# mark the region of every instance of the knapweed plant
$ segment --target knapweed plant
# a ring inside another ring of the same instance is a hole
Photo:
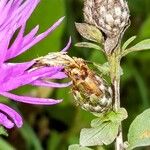
[[[61,52],[51,53],[45,56],[27,62],[19,63],[15,63],[9,62],[10,59],[19,55],[27,50],[49,34],[52,31],[62,22],[63,18],[59,19],[53,26],[43,33],[36,35],[38,29],[38,25],[30,32],[24,36],[25,25],[33,10],[39,2],[39,0],[0,0],[0,11],[1,15],[0,22],[0,84],[0,95],[4,96],[16,101],[31,104],[53,105],[62,101],[60,100],[36,98],[12,94],[12,90],[28,84],[35,86],[58,87],[65,87],[72,84],[72,93],[75,100],[75,104],[88,112],[92,113],[95,117],[95,119],[91,121],[91,127],[82,129],[80,135],[79,144],[69,146],[69,150],[91,150],[98,147],[98,149],[103,149],[107,148],[107,145],[114,143],[115,147],[114,150],[130,150],[138,147],[150,145],[150,109],[145,110],[143,113],[136,117],[130,126],[126,141],[124,141],[122,127],[123,122],[128,116],[126,109],[121,107],[120,88],[120,78],[123,74],[123,71],[120,65],[121,63],[121,59],[131,52],[150,49],[150,39],[143,40],[130,48],[130,43],[135,40],[136,36],[131,37],[122,45],[122,38],[126,29],[130,26],[130,13],[127,2],[124,0],[84,0],[84,7],[83,11],[84,17],[84,23],[75,23],[77,30],[83,38],[89,41],[87,42],[81,42],[76,44],[77,47],[92,48],[97,49],[104,54],[108,61],[103,64],[99,64],[81,59],[83,58],[71,57],[66,52],[70,45],[70,40],[66,47]],[[4,104],[0,104],[0,125],[6,128],[12,128],[15,124],[18,128],[22,126],[22,119],[18,113]],[[48,80],[53,79],[62,79],[67,77],[72,81],[64,84],[54,83]],[[1,128],[1,134],[5,131]]]
[[[132,47],[129,46],[132,41],[137,37],[135,36],[131,37],[122,45],[122,38],[126,29],[130,26],[130,14],[127,2],[124,0],[84,0],[84,7],[83,11],[84,17],[84,23],[75,23],[77,30],[83,38],[84,38],[90,42],[80,42],[75,45],[79,47],[99,49],[99,52],[103,52],[108,61],[103,64],[99,64],[92,62],[87,61],[80,58],[72,57],[68,56],[66,52],[54,53],[40,58],[36,60],[38,65],[46,66],[47,65],[64,67],[64,71],[67,76],[72,80],[72,91],[75,101],[76,105],[87,111],[92,113],[96,117],[91,123],[91,127],[82,129],[80,135],[79,144],[69,146],[69,150],[92,150],[93,146],[97,146],[99,150],[107,148],[107,145],[114,143],[115,150],[123,150],[125,149],[130,150],[138,147],[150,145],[150,109],[146,110],[135,119],[130,126],[129,131],[127,136],[128,138],[126,142],[123,139],[122,123],[128,116],[126,109],[121,107],[120,90],[120,78],[123,74],[123,71],[120,65],[121,59],[131,52],[150,49],[150,39],[143,40]]]
[[[91,80],[86,79],[90,77],[88,72],[81,83],[75,85],[81,88],[83,90],[79,90],[75,97],[78,97],[83,108],[93,113],[97,117],[91,123],[91,128],[86,128],[81,130],[80,136],[79,145],[73,145],[69,147],[69,150],[78,149],[86,150],[91,149],[86,147],[95,146],[102,146],[100,149],[105,145],[109,145],[115,142],[115,150],[123,150],[125,149],[130,150],[138,147],[150,145],[150,109],[145,110],[143,113],[136,117],[130,126],[127,137],[128,137],[127,141],[123,141],[123,137],[122,124],[124,119],[128,117],[126,109],[121,107],[120,88],[120,78],[122,74],[123,76],[123,71],[120,65],[121,59],[131,52],[150,49],[150,39],[144,40],[136,44],[132,47],[129,46],[131,42],[135,40],[136,36],[131,37],[122,45],[122,38],[126,29],[130,26],[130,14],[127,2],[124,0],[84,0],[84,6],[83,10],[84,18],[84,23],[76,23],[76,27],[81,36],[90,42],[81,42],[76,44],[76,46],[81,47],[93,48],[103,52],[107,59],[107,62],[104,64],[97,64],[93,62],[93,64],[99,72],[91,76],[92,82],[90,83]],[[88,91],[87,81],[91,89]],[[80,85],[82,84],[85,80],[84,87]],[[85,90],[86,88],[86,92],[82,92]],[[85,97],[88,95],[88,98]]]

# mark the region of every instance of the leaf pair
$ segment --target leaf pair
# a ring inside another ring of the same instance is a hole
[[[80,42],[76,44],[75,45],[75,46],[80,47],[92,48],[95,49],[100,50],[104,52],[103,48],[101,47],[102,46],[100,45],[104,43],[104,38],[100,30],[94,26],[84,23],[77,23],[75,24],[77,29],[81,36],[90,41],[93,41],[91,42]],[[125,56],[131,52],[142,51],[142,50],[146,50],[150,49],[150,39],[147,39],[140,42],[134,45],[133,47],[127,48],[136,38],[136,36],[134,36],[130,38],[123,44],[121,51],[122,51],[121,55],[122,57]],[[91,43],[94,42],[96,43]]]
[[[75,46],[80,47],[93,48],[98,50],[102,50],[103,52],[103,50],[100,45],[102,44],[104,40],[103,37],[103,36],[100,30],[94,26],[92,25],[90,25],[86,23],[75,23],[77,31],[79,32],[82,37],[93,42],[78,42],[80,43],[75,44]],[[96,42],[94,43],[91,43],[94,42]],[[96,45],[95,43],[97,43]]]
[[[86,128],[81,130],[80,137],[80,145],[83,146],[90,146],[103,145],[108,145],[112,143],[115,139],[118,133],[118,129],[120,125],[120,124],[123,120],[127,118],[127,113],[125,109],[124,108],[120,108],[117,113],[112,111],[107,113],[108,114],[102,115],[98,118],[93,120],[91,123],[91,128]]]
[[[85,146],[89,146],[104,145],[102,144],[108,145],[112,143],[116,137],[118,132],[118,128],[120,124],[120,122],[126,118],[127,118],[127,113],[125,109],[121,108],[117,113],[113,112],[109,112],[108,114],[104,116],[100,116],[99,118],[95,119],[91,122],[91,128],[82,129],[80,136],[80,145],[76,144],[77,145],[71,145],[69,148],[69,150],[93,150]],[[146,146],[150,145],[150,109],[148,109],[144,111],[144,112],[137,116],[130,126],[128,134],[128,147],[125,149],[130,150],[131,150],[138,147]]]

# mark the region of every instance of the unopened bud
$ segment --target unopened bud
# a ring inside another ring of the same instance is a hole
[[[111,86],[110,88],[104,79],[103,79],[99,76],[87,66],[86,62],[83,59],[74,57],[72,58],[65,53],[54,53],[40,58],[39,57],[36,64],[41,66],[42,65],[58,66],[62,66],[64,67],[64,71],[72,81],[72,91],[75,98],[75,104],[88,111],[95,113],[105,112],[112,108],[112,91]]]
[[[103,79],[91,70],[89,68],[84,60],[80,58],[73,58],[75,61],[75,63],[71,63],[65,68],[66,74],[70,77],[73,82],[73,84],[72,91],[75,98],[75,100],[76,104],[80,106],[84,109],[86,110],[94,113],[95,112],[97,113],[104,112],[108,111],[111,107],[112,101],[112,91],[111,89]]]
[[[110,53],[117,47],[121,39],[122,35],[129,24],[129,11],[127,3],[125,0],[85,0],[84,5],[84,16],[85,22],[95,26],[101,30],[105,35],[106,36],[106,40],[104,44],[104,48],[106,52],[107,53],[109,54]]]

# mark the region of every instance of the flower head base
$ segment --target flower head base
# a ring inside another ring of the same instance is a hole
[[[127,3],[125,0],[85,0],[84,5],[84,16],[85,22],[95,26],[101,30],[105,35],[106,36],[106,40],[104,44],[104,48],[107,54],[111,53],[117,46],[125,30],[129,25],[129,11]]]
[[[52,32],[56,27],[60,25],[64,17],[61,18],[55,23],[45,32],[38,35],[36,35],[39,27],[37,26],[25,36],[24,34],[26,23],[28,19],[40,0],[0,0],[0,11],[1,15],[0,22],[0,77],[0,95],[4,96],[16,101],[30,104],[43,105],[52,105],[60,103],[62,100],[49,99],[15,95],[11,91],[25,85],[41,86],[50,87],[54,87],[58,88],[63,87],[70,85],[70,83],[63,84],[51,82],[48,80],[53,79],[62,79],[68,77],[62,71],[63,67],[57,66],[50,67],[44,66],[39,68],[39,67],[32,69],[35,64],[35,60],[27,62],[19,63],[8,63],[8,60],[17,56],[21,54],[33,46]],[[7,128],[12,128],[15,124],[17,127],[21,127],[23,123],[21,116],[11,108],[3,104],[0,104],[0,124]],[[71,40],[63,50],[67,50],[70,46]],[[16,37],[12,42],[11,40],[16,33],[18,33]]]
[[[88,67],[86,63],[83,59],[74,57],[73,58],[69,57],[66,53],[54,53],[46,56],[42,57],[37,60],[37,64],[43,66],[43,65],[58,66],[62,66],[64,67],[64,71],[70,78],[73,83],[72,87],[72,91],[75,98],[75,103],[80,106],[84,109],[91,112],[96,113],[105,112],[111,109],[112,99],[112,91],[111,89],[105,81]]]

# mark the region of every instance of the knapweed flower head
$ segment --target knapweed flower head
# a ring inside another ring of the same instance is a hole
[[[126,0],[84,0],[84,18],[86,23],[96,26],[99,29],[105,34],[105,39],[104,48],[106,52],[107,53],[109,54],[110,53],[117,47],[119,42],[120,42],[122,35],[126,29],[129,25],[129,9]]]
[[[0,22],[0,95],[11,99],[16,101],[30,104],[45,105],[50,105],[57,104],[63,100],[58,100],[42,98],[37,98],[25,96],[14,95],[11,91],[27,84],[35,86],[58,87],[65,87],[69,85],[68,83],[60,84],[51,82],[46,79],[62,79],[67,77],[62,71],[63,67],[57,66],[49,67],[51,66],[45,67],[33,67],[35,64],[35,59],[28,62],[18,63],[13,63],[9,62],[9,60],[21,54],[30,48],[44,38],[56,28],[62,22],[63,18],[61,18],[55,23],[45,32],[37,35],[38,29],[38,25],[27,34],[25,36],[24,34],[26,23],[28,19],[39,2],[41,0],[0,0],[0,15],[1,13]],[[14,110],[4,104],[0,103],[0,125],[1,125],[7,128],[12,128],[15,124],[17,127],[21,127],[23,123],[21,116]],[[70,44],[70,39],[69,42],[63,50],[69,49],[68,48]],[[12,39],[17,32],[17,36],[16,36],[12,43]]]
[[[96,72],[89,68],[85,60],[81,59],[82,58],[72,57],[68,56],[65,52],[60,52],[58,53],[51,53],[46,56],[41,57],[36,60],[36,63],[40,66],[48,65],[53,66],[60,66],[64,67],[64,71],[72,81],[72,92],[75,99],[75,103],[78,107],[79,106],[85,110],[89,111],[93,113],[98,113],[105,112],[111,109],[112,107],[112,90],[110,86],[108,84],[100,75],[96,74]]]

